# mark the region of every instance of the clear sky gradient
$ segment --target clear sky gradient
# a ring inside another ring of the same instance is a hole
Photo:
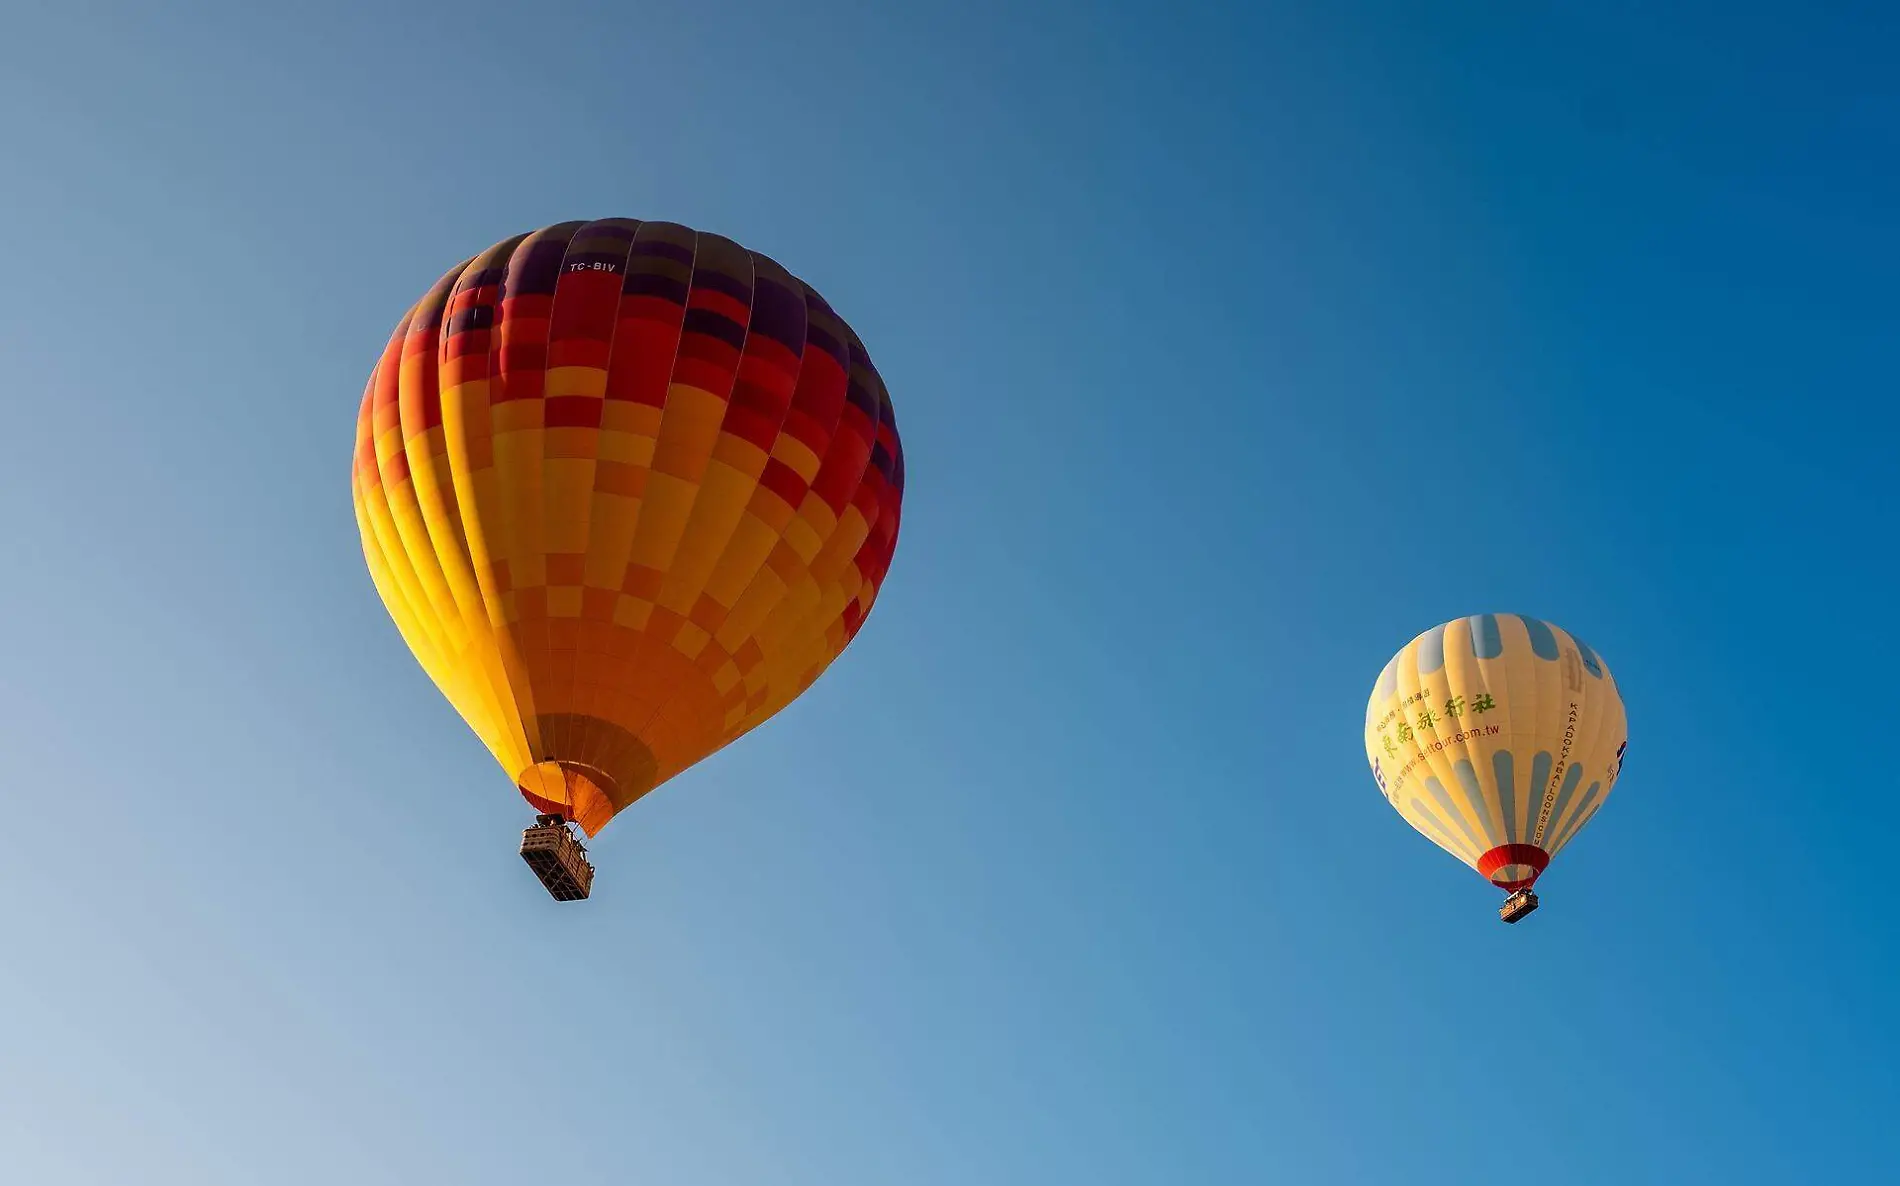
[[[1892,864],[1900,275],[1900,9],[1890,4],[1013,4],[972,0],[787,4],[11,3],[0,6],[0,557],[0,808],[0,1178],[33,1186],[649,1183],[677,1186],[1788,1183],[1897,1181]],[[362,384],[396,318],[450,265],[512,232],[610,214],[684,221],[763,249],[818,287],[862,333],[893,392],[909,458],[903,537],[879,607],[848,654],[791,710],[622,815],[596,842],[596,898],[557,907],[512,852],[529,809],[404,650],[363,569],[347,464]],[[1541,885],[1545,908],[1518,928],[1497,923],[1495,890],[1409,829],[1381,800],[1362,755],[1363,704],[1385,659],[1423,628],[1486,610],[1533,613],[1582,636],[1615,667],[1633,726],[1618,794]]]

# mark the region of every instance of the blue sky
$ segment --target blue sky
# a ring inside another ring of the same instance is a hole
[[[0,46],[0,216],[5,222],[0,729],[8,855],[0,864],[0,1166],[39,1184],[666,1182],[667,1186],[1331,1183],[1869,1181],[1894,1176],[1896,930],[1882,874],[1895,826],[1887,621],[1896,602],[1894,285],[1900,253],[1899,11],[1852,5],[1259,4],[1194,13],[1143,4],[180,5],[12,2]],[[790,711],[626,813],[596,842],[596,899],[556,908],[511,853],[525,806],[403,650],[362,569],[346,466],[362,384],[394,320],[447,266],[511,232],[608,214],[685,220],[765,250],[816,285],[863,333],[894,393],[909,460],[903,538],[878,611],[845,658]],[[1619,794],[1545,879],[1539,915],[1502,928],[1494,890],[1407,828],[1376,793],[1359,738],[1366,693],[1389,654],[1429,624],[1493,609],[1545,616],[1584,637],[1615,666],[1633,726]]]

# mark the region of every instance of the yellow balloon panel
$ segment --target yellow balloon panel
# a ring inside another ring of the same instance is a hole
[[[1588,646],[1551,624],[1520,615],[1486,614],[1456,620],[1420,634],[1386,665],[1368,703],[1365,736],[1368,760],[1386,800],[1420,833],[1501,887],[1514,890],[1533,884],[1547,865],[1593,818],[1617,782],[1627,738],[1625,708],[1608,666]]]
[[[858,338],[815,292],[773,262],[728,240],[673,224],[615,219],[562,224],[502,242],[447,274],[398,326],[373,373],[359,414],[353,486],[365,557],[380,596],[420,663],[535,807],[572,818],[591,834],[639,796],[768,719],[808,687],[851,641],[869,613],[895,550],[904,471],[889,395]]]

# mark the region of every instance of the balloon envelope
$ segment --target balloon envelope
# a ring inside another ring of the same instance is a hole
[[[1527,888],[1600,809],[1619,775],[1627,733],[1624,705],[1607,664],[1585,644],[1553,625],[1521,615],[1486,615],[1458,619],[1420,634],[1384,667],[1368,703],[1365,740],[1375,778],[1390,804],[1418,831],[1503,889]]]
[[[813,290],[772,261],[729,240],[675,224],[612,219],[564,223],[503,241],[448,273],[402,318],[373,372],[359,412],[353,473],[355,507],[366,560],[384,604],[423,667],[537,809],[566,816],[592,834],[636,798],[770,718],[812,683],[854,637],[871,609],[895,549],[905,469],[889,397],[860,340]]]

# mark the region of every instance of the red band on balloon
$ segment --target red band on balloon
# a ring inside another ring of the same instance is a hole
[[[1477,867],[1479,872],[1501,888],[1516,890],[1530,886],[1546,868],[1551,855],[1539,846],[1527,844],[1507,844],[1489,850],[1480,857]],[[1500,881],[1493,876],[1497,871],[1510,866],[1530,866],[1533,871],[1530,877],[1516,880]]]

